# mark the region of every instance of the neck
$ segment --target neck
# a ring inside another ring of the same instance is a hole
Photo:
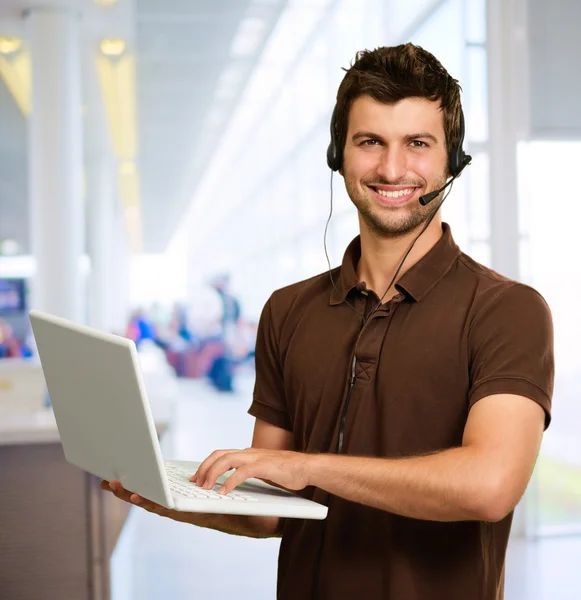
[[[420,232],[423,224],[418,229],[404,235],[391,237],[383,237],[370,230],[360,216],[361,255],[357,268],[358,281],[365,281],[367,288],[373,290],[379,297],[383,295],[396,272],[405,254]],[[397,294],[395,283],[433,247],[442,236],[441,214],[437,214],[428,227],[420,237],[407,257],[394,283],[384,299],[385,302]]]

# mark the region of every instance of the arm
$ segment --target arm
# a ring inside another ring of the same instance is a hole
[[[439,521],[455,521],[466,520],[499,521],[512,511],[525,491],[538,454],[546,415],[540,406],[526,397],[508,394],[497,394],[479,400],[470,412],[465,429],[462,446],[428,455],[401,459],[372,458],[323,454],[317,455],[252,449],[241,451],[218,451],[203,463],[194,478],[198,484],[210,489],[221,474],[232,468],[237,470],[228,479],[221,490],[225,494],[250,476],[273,481],[289,489],[298,490],[311,484],[343,498],[411,518]]]
[[[470,413],[465,430],[462,446],[426,456],[398,459],[376,459],[327,455],[314,456],[309,467],[309,483],[346,499],[412,518],[440,521],[474,520],[499,521],[512,511],[522,496],[530,479],[539,449],[544,425],[544,413],[540,406],[527,398],[505,394],[498,394],[483,399],[476,403]]]
[[[101,482],[101,489],[112,492],[120,499],[139,506],[150,512],[178,521],[235,535],[259,538],[274,537],[280,537],[282,530],[283,520],[277,517],[265,517],[182,512],[166,508],[143,498],[124,489],[119,481]],[[257,419],[255,423],[252,444],[252,448],[271,450],[289,450],[292,446],[292,434],[284,429],[271,425],[264,421]]]

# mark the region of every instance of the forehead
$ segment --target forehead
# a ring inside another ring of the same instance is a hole
[[[383,135],[407,135],[419,132],[429,132],[439,139],[444,139],[444,121],[443,112],[439,101],[434,101],[424,98],[412,97],[390,104],[383,103],[375,100],[369,96],[360,96],[354,100],[349,112],[348,125],[348,135],[352,135],[358,131],[368,131]]]

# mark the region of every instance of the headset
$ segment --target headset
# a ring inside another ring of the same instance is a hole
[[[451,176],[445,185],[420,197],[419,202],[422,206],[426,206],[455,181],[455,180],[472,161],[472,157],[464,152],[463,145],[465,134],[465,121],[462,108],[460,114],[460,127],[458,145],[449,149],[448,155],[448,169]],[[329,276],[334,289],[338,292],[332,276],[330,262],[327,250],[326,237],[333,210],[333,173],[340,170],[343,160],[343,152],[338,139],[337,114],[337,105],[335,105],[331,118],[330,129],[330,143],[327,150],[327,163],[331,171],[330,194],[330,213],[325,227],[324,238],[324,245],[328,266]],[[420,237],[428,227],[449,193],[449,191],[442,199],[438,207],[432,214],[406,252],[388,287],[377,304],[366,317],[346,300],[344,301],[353,311],[362,316],[362,326],[380,306],[397,277],[407,257]]]
[[[460,132],[458,144],[450,149],[448,153],[448,170],[453,180],[458,177],[466,166],[471,163],[472,157],[466,154],[463,148],[463,144],[465,135],[465,125],[464,114],[461,108],[460,117]],[[337,116],[337,106],[334,106],[330,124],[330,143],[327,150],[327,163],[330,169],[336,172],[340,170],[343,160],[343,150],[340,146],[338,137]],[[434,191],[420,198],[420,204],[425,205],[435,198],[446,186],[438,191],[424,203],[421,199],[434,193]]]

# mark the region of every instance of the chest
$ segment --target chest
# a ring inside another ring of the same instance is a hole
[[[467,400],[470,384],[465,325],[467,317],[454,309],[430,311],[428,307],[406,302],[391,304],[374,314],[362,328],[361,318],[346,307],[336,307],[313,323],[307,313],[296,321],[289,332],[283,364],[285,393],[298,449],[320,452],[333,451],[336,447],[341,420],[344,419],[345,448],[349,453],[376,456],[403,456],[432,451],[459,444],[467,416]]]

